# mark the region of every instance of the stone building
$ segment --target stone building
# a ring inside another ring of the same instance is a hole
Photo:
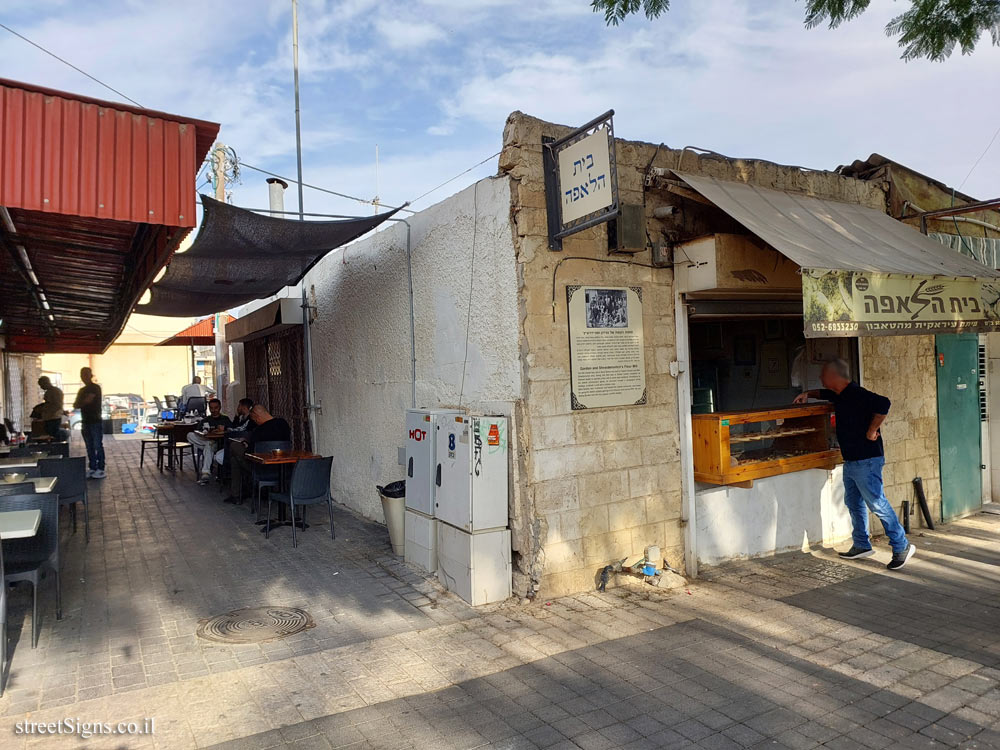
[[[454,407],[511,419],[511,513],[515,595],[558,595],[592,588],[602,568],[656,544],[672,566],[694,573],[701,564],[849,539],[850,525],[843,506],[839,467],[830,464],[728,487],[694,481],[691,432],[693,380],[715,383],[700,389],[730,408],[784,404],[815,380],[822,357],[835,354],[849,359],[863,384],[890,397],[895,405],[883,431],[888,448],[885,485],[895,507],[913,498],[912,478],[921,476],[933,517],[942,517],[934,337],[929,335],[821,339],[823,346],[804,340],[798,267],[691,185],[701,179],[859,207],[885,218],[893,191],[885,177],[813,170],[644,143],[615,141],[620,203],[634,207],[647,240],[627,254],[609,251],[609,224],[601,224],[565,238],[561,253],[549,250],[542,137],[559,138],[571,130],[514,112],[505,125],[499,173],[386,230],[347,247],[316,265],[303,282],[317,305],[312,330],[318,414],[316,420],[318,451],[335,456],[334,497],[370,517],[382,518],[374,486],[403,477],[399,459],[406,407]],[[572,408],[567,288],[579,286],[641,289],[645,396],[641,404],[582,410]],[[739,244],[756,257],[791,267],[795,289],[763,284],[751,294],[688,292],[686,247],[705,236]],[[736,338],[756,363],[704,358],[716,338],[731,350]],[[762,351],[772,352],[777,371],[764,373]]]

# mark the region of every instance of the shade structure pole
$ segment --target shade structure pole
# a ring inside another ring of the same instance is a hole
[[[301,298],[304,354],[305,358],[306,415],[312,450],[317,450],[317,436],[315,422],[315,416],[318,411],[318,407],[315,402],[310,321],[311,317],[307,296],[305,277],[301,282]],[[300,221],[304,221],[301,127],[298,51],[298,31],[297,0],[292,0],[292,39],[296,143],[298,208]]]
[[[217,312],[214,317],[213,325],[214,335],[214,386],[216,397],[220,399],[223,411],[229,411],[229,406],[227,396],[229,377],[229,349],[225,337],[225,313]],[[226,179],[226,146],[218,141],[215,145],[214,163],[216,199],[225,203]]]

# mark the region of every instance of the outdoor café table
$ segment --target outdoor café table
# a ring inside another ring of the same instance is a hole
[[[303,459],[321,458],[320,455],[308,451],[296,450],[283,450],[264,453],[247,453],[246,458],[250,461],[265,466],[278,466],[280,471],[280,481],[282,491],[286,490],[286,467],[294,464]],[[279,518],[277,524],[272,524],[272,529],[276,526],[291,526],[294,521],[284,521],[284,504],[279,504]],[[298,522],[300,528],[308,528],[308,524]],[[266,520],[257,523],[266,524]]]
[[[35,493],[49,493],[54,491],[58,481],[58,477],[35,477],[33,478],[27,478],[23,481],[33,484]]]
[[[33,484],[33,493],[48,493],[53,491],[57,484],[57,477],[35,477],[33,478],[26,478],[17,483],[11,482],[11,484],[28,483]],[[9,482],[0,479],[0,488]],[[0,499],[1,504],[3,499]]]
[[[26,457],[0,458],[0,469],[8,469],[33,468],[37,466],[38,458],[31,456],[24,456]]]
[[[158,434],[162,434],[166,436],[168,445],[166,470],[175,471],[174,460],[174,455],[176,443],[185,439],[190,432],[194,431],[197,423],[187,423],[180,421],[174,422],[161,422],[155,425]]]
[[[0,511],[0,540],[9,540],[32,537],[37,533],[40,523],[41,511],[37,509],[32,510]],[[6,599],[0,596],[3,602],[4,611],[0,611],[0,620],[3,630],[0,634],[0,645],[4,650],[3,658],[0,662],[0,695],[2,695],[7,669],[6,651],[7,647],[6,618]],[[4,581],[3,558],[0,551],[0,582]]]

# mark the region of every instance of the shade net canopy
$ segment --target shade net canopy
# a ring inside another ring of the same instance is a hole
[[[203,219],[198,235],[187,252],[174,254],[163,277],[152,286],[150,303],[136,306],[136,313],[169,316],[202,316],[230,309],[274,294],[284,287],[298,283],[313,265],[329,252],[373,230],[394,214],[397,210],[372,216],[331,221],[303,221],[271,217],[233,206],[202,195]]]

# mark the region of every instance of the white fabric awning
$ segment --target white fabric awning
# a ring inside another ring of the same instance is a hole
[[[804,268],[957,277],[1000,278],[1000,273],[947,247],[884,213],[868,207],[796,194],[694,174],[674,172],[687,184],[776,250]]]

